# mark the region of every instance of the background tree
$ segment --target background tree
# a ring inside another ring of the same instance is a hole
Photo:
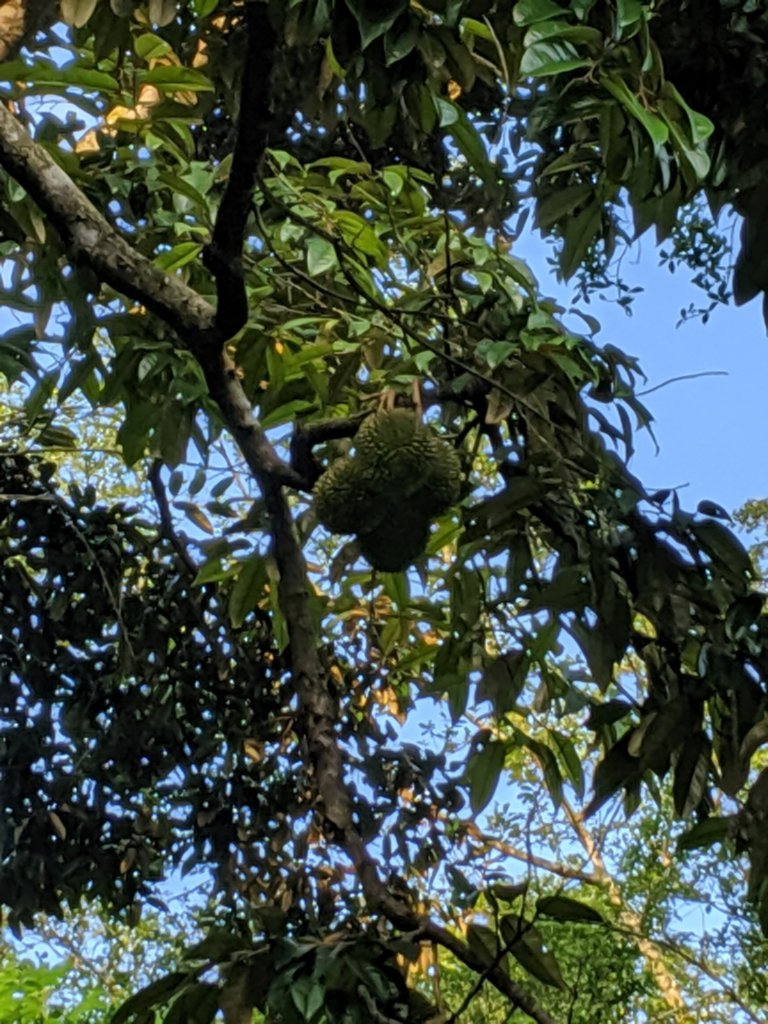
[[[735,286],[743,298],[763,288],[749,189],[760,155],[739,141],[723,90],[711,102],[662,51],[670,37],[699,51],[698,19],[691,8],[641,2],[374,3],[65,0],[31,55],[0,64],[4,303],[20,317],[0,348],[0,370],[24,398],[6,427],[0,464],[0,689],[4,817],[0,894],[14,929],[96,897],[134,921],[168,870],[207,865],[214,873],[217,925],[180,968],[135,995],[114,1020],[141,1019],[168,1005],[165,1020],[251,1020],[253,1007],[273,1021],[425,1019],[464,1012],[407,983],[402,963],[449,956],[508,1001],[540,1024],[573,1014],[579,983],[546,948],[539,920],[598,925],[602,913],[587,903],[520,902],[525,892],[494,893],[487,870],[470,882],[487,904],[445,898],[452,874],[476,849],[476,828],[506,766],[535,761],[557,808],[579,807],[591,783],[588,817],[621,791],[631,811],[647,789],[693,824],[682,845],[730,840],[750,854],[749,893],[766,925],[768,774],[759,773],[768,660],[765,618],[748,556],[712,501],[685,513],[674,493],[649,494],[626,467],[634,427],[650,420],[634,393],[635,361],[576,332],[574,317],[541,296],[531,272],[511,251],[510,214],[529,210],[561,239],[561,270],[598,283],[619,233],[616,210],[628,196],[639,229],[654,222],[696,260],[683,204],[707,193],[740,203],[748,218]],[[120,416],[115,440],[127,465],[147,472],[148,493],[138,505],[105,500],[47,453],[74,444],[66,421],[83,408]],[[763,15],[722,4],[723,66],[761,49]],[[472,735],[409,743],[408,725],[445,708],[453,724],[472,715]],[[322,529],[312,490],[329,468],[342,499],[333,514],[348,543]],[[6,42],[10,56],[35,29],[20,1]],[[584,732],[604,754],[593,774],[583,770]],[[594,874],[606,870],[579,831],[582,813],[570,811]],[[713,241],[706,273],[721,271]]]

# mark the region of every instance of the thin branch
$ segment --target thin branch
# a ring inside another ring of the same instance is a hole
[[[697,373],[685,374],[672,377],[650,388],[640,391],[636,393],[638,397],[645,396],[650,394],[676,382],[704,377],[721,376],[729,376],[728,371],[702,371]]]
[[[197,575],[198,567],[190,555],[186,546],[175,531],[168,501],[161,474],[164,463],[159,459],[154,459],[149,474],[149,480],[158,509],[162,533],[171,544],[185,568],[193,578]]]
[[[216,279],[217,293],[216,326],[224,338],[233,337],[248,320],[248,305],[242,265],[242,252],[258,167],[266,150],[272,117],[271,106],[271,83],[276,41],[266,5],[251,0],[244,6],[247,43],[243,64],[236,140],[230,174],[217,216],[212,238],[203,255],[203,262]]]
[[[591,873],[583,871],[560,862],[550,860],[514,846],[506,842],[478,832],[477,836],[483,845],[484,849],[478,849],[478,855],[488,849],[492,849],[504,855],[562,878],[581,882],[583,884],[600,888],[604,888],[604,881]]]

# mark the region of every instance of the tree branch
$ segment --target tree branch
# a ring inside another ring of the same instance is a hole
[[[216,279],[217,293],[216,326],[225,338],[233,337],[244,325],[249,317],[242,262],[242,251],[258,168],[267,146],[272,117],[271,106],[271,78],[277,40],[264,3],[249,0],[245,6],[247,44],[243,65],[236,141],[229,178],[218,212],[212,238],[203,255],[203,262]]]
[[[218,406],[225,422],[235,437],[252,472],[267,473],[287,486],[306,489],[306,482],[280,458],[256,420],[232,359],[224,349],[225,337],[216,326],[213,308],[195,291],[178,278],[166,274],[122,237],[43,148],[32,139],[12,114],[0,103],[0,164],[32,197],[59,233],[72,261],[86,265],[103,281],[120,293],[138,302],[170,326],[201,364],[211,396]]]
[[[190,576],[194,579],[198,572],[199,568],[191,557],[185,544],[175,531],[171,513],[161,474],[163,463],[161,459],[154,459],[149,472],[149,480],[158,510],[162,533],[173,547],[179,559]]]
[[[89,266],[100,279],[124,295],[140,303],[170,326],[197,355],[212,341],[217,340],[213,331],[214,310],[202,297],[178,278],[169,276],[139,252],[112,227],[44,148],[35,142],[11,112],[0,102],[0,164],[32,197],[58,232],[73,262]]]

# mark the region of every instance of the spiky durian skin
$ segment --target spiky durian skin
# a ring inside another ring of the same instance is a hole
[[[415,434],[425,429],[412,410],[399,408],[388,410],[380,410],[367,417],[360,426],[355,439],[355,445],[358,452],[362,457],[369,456],[375,457],[381,450],[407,445]]]
[[[430,520],[445,511],[459,499],[462,475],[460,458],[451,446],[433,434],[410,409],[380,410],[366,419],[357,434],[354,455],[337,460],[317,482],[314,496],[316,513],[319,521],[334,533],[358,534],[361,552],[373,567],[385,571],[403,570],[423,553],[428,543]]]
[[[392,514],[385,518],[378,527],[359,536],[360,551],[373,568],[383,571],[397,572],[405,569],[425,551],[429,537],[429,520],[407,508],[392,509]]]
[[[315,511],[318,519],[332,533],[345,534],[358,532],[362,523],[375,526],[384,514],[380,501],[371,491],[357,465],[349,456],[335,461],[316,483],[313,494]]]
[[[421,424],[413,411],[403,409],[376,412],[365,420],[356,438],[356,450],[359,461],[367,468],[374,488],[384,495],[395,494],[406,497],[420,486],[419,476],[425,461],[429,457],[433,438],[429,430]]]
[[[457,502],[460,495],[462,479],[461,461],[457,452],[445,441],[432,437],[433,444],[429,456],[425,461],[420,476],[420,487],[413,494],[411,499],[415,507],[423,514],[430,518],[441,514]]]
[[[430,429],[421,423],[413,411],[405,409],[378,411],[363,422],[356,439],[356,449],[359,462],[364,465],[371,480],[371,487],[384,495],[395,495],[406,499],[427,487],[435,492],[431,515],[439,514],[457,500],[461,481],[461,465],[457,454],[447,443],[434,436]]]

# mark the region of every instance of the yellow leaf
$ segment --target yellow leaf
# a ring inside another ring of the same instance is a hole
[[[264,745],[258,741],[248,738],[243,741],[243,750],[246,757],[255,762],[258,763],[263,760],[264,750]]]
[[[98,133],[94,130],[90,130],[78,140],[75,146],[75,152],[79,154],[86,154],[98,152],[100,149],[98,138]]]
[[[56,833],[62,840],[66,840],[67,832],[66,827],[57,813],[53,811],[49,811],[49,819]]]
[[[62,18],[66,23],[75,27],[79,28],[85,25],[93,13],[96,6],[97,0],[61,0],[59,9]]]
[[[160,27],[170,24],[174,19],[176,15],[176,4],[175,0],[150,0],[148,10],[150,21]]]
[[[198,40],[196,51],[193,57],[191,64],[193,68],[200,68],[206,66],[209,61],[207,43],[202,39]]]
[[[205,514],[198,506],[186,510],[189,518],[205,532],[212,535],[215,531],[213,526],[208,518]]]
[[[122,120],[135,120],[138,116],[136,108],[129,108],[125,106],[118,105],[111,109],[106,115],[105,120],[106,124],[110,125]]]

